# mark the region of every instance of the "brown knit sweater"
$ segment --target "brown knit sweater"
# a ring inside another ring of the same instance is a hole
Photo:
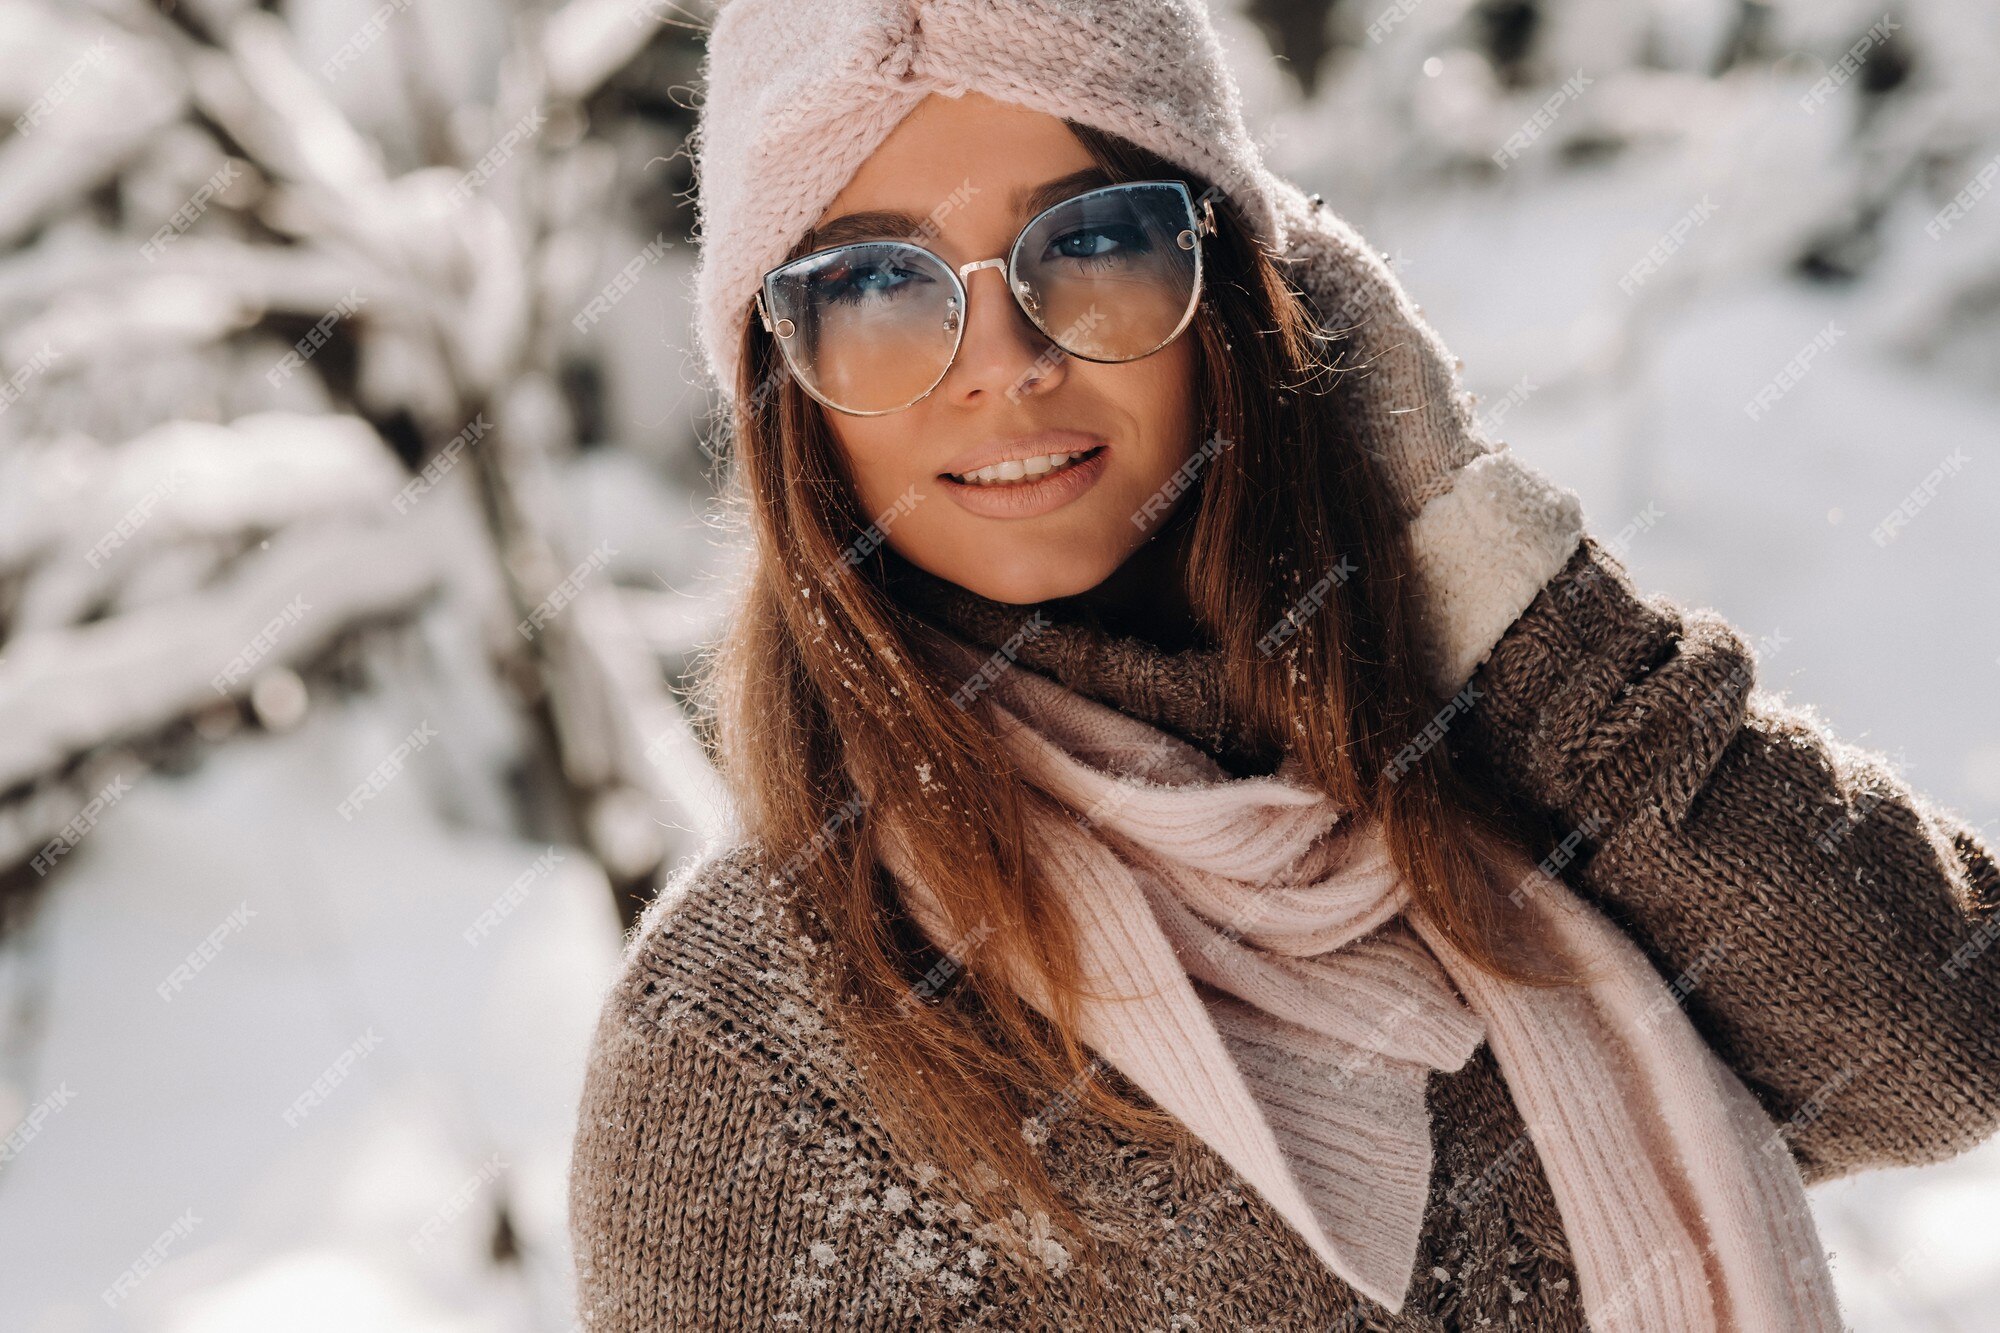
[[[1393,1316],[1330,1274],[1280,1216],[1203,1141],[1184,1133],[1164,1151],[1127,1144],[1079,1110],[1055,1119],[1039,1152],[1100,1238],[1109,1271],[1087,1274],[1043,1223],[1014,1219],[1054,1278],[1055,1298],[1029,1302],[1017,1259],[894,1152],[865,1110],[824,977],[824,935],[770,873],[783,857],[740,845],[676,877],[635,930],[592,1049],[571,1168],[571,1227],[583,1324],[592,1330],[1077,1328],[1069,1303],[1087,1280],[1109,1283],[1127,1330],[1584,1330],[1571,1254],[1542,1166],[1488,1048],[1429,1083],[1437,1159],[1415,1277],[1403,1311]],[[2000,947],[2000,869],[1966,823],[1915,794],[1879,757],[1839,742],[1808,714],[1752,688],[1755,658],[1741,636],[1716,615],[1640,594],[1617,559],[1589,536],[1478,668],[1464,739],[1517,794],[1581,835],[1546,864],[1594,900],[1647,951],[1697,1027],[1771,1112],[1809,1185],[1868,1167],[1943,1160],[2000,1131]],[[1199,649],[1174,654],[1070,620],[1021,644],[1020,664],[1242,761],[1218,701],[1215,657]],[[963,594],[937,608],[961,633],[995,646],[1019,625],[1024,611]],[[1108,1066],[1104,1075],[1136,1100],[1146,1098]]]

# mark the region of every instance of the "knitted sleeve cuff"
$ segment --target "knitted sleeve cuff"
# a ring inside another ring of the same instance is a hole
[[[1503,780],[1542,806],[1597,824],[1620,821],[1636,803],[1663,798],[1679,813],[1692,798],[1745,717],[1753,675],[1750,649],[1719,616],[1642,594],[1618,559],[1590,534],[1586,534],[1501,637],[1472,680],[1480,748]],[[1671,677],[1661,676],[1662,689],[1633,690],[1672,658],[1677,662]]]

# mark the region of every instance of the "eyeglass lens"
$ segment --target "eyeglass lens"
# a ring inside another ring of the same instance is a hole
[[[1016,296],[1023,311],[1043,335],[1066,353],[1087,360],[1112,362],[1136,359],[1160,348],[1185,328],[1198,295],[1199,251],[1191,202],[1183,186],[1138,182],[1090,191],[1057,205],[1029,222],[1014,246]],[[841,410],[864,413],[888,412],[916,401],[940,382],[956,351],[964,316],[962,283],[940,257],[908,241],[865,241],[805,256],[773,272],[766,286],[767,303],[789,366],[815,396]]]

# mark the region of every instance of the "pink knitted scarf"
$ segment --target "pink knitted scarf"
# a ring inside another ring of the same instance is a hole
[[[1592,976],[1585,985],[1550,991],[1502,982],[1481,971],[1416,913],[1376,824],[1344,819],[1327,796],[1299,782],[1291,757],[1271,777],[1234,777],[1196,746],[1031,671],[1004,669],[989,684],[1004,748],[1028,782],[1073,817],[1035,821],[1035,862],[1077,919],[1088,985],[1105,998],[1084,1003],[1080,1037],[1230,1162],[1297,1230],[1335,1275],[1393,1312],[1401,1311],[1412,1274],[1433,1163],[1427,1073],[1458,1068],[1488,1040],[1545,1168],[1571,1245],[1590,1326],[1604,1332],[1840,1330],[1835,1292],[1798,1171],[1767,1113],[1693,1028],[1642,951],[1604,916],[1554,877],[1530,871],[1520,910],[1542,914],[1552,943]],[[940,948],[952,948],[951,928],[934,893],[913,875],[904,830],[883,824],[876,844],[916,922]],[[952,635],[945,646],[970,679],[989,679],[993,655]],[[1012,971],[1023,999],[1048,1014],[1040,988]]]

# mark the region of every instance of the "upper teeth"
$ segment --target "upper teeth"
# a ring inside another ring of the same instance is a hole
[[[1025,459],[1007,461],[962,474],[953,474],[957,479],[981,484],[1017,480],[1023,477],[1043,474],[1061,466],[1086,451],[1057,453]]]

